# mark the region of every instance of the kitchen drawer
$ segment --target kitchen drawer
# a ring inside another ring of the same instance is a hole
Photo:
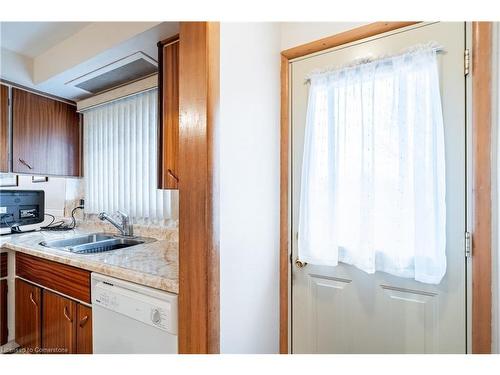
[[[64,264],[39,258],[18,252],[16,255],[16,272],[17,276],[66,295],[81,301],[91,303],[90,292],[90,272],[85,270],[74,267]]]

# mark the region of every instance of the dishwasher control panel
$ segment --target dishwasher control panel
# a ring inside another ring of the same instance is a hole
[[[92,302],[93,306],[99,306],[110,310],[141,322],[148,325],[153,326],[173,334],[177,334],[177,295],[146,287],[136,284],[114,279],[101,275],[94,276],[92,274]]]

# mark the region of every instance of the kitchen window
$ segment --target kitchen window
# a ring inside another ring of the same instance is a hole
[[[176,219],[177,213],[178,191],[157,190],[157,106],[158,98],[156,89],[154,89],[90,109],[84,112],[84,166],[85,188],[85,208],[87,213],[94,214],[104,211],[111,213],[120,210],[128,214],[136,222],[160,223],[169,219]]]

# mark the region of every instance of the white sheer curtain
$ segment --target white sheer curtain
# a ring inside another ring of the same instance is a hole
[[[84,166],[85,188],[85,209],[87,213],[97,213],[104,211],[111,213],[121,210],[128,214],[137,222],[149,222],[158,223],[173,217],[172,191],[157,190],[157,90],[150,90],[91,109],[84,112]]]
[[[368,273],[381,271],[427,283],[439,283],[446,271],[446,229],[444,133],[440,95],[436,48],[430,45],[416,47],[406,53],[311,75],[307,115],[301,185],[298,250],[299,259],[312,264],[335,266],[340,262],[351,264]]]

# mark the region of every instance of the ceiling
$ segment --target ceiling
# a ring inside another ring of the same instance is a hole
[[[89,97],[91,94],[69,83],[78,78],[140,51],[156,61],[157,57],[157,42],[177,34],[179,29],[179,22],[146,23],[142,28],[137,26],[139,22],[123,22],[117,23],[101,22],[0,22],[0,78],[50,94],[76,101]],[[48,65],[61,66],[61,69],[42,82],[35,84],[35,72],[37,68],[37,62],[43,57]],[[92,55],[79,56],[80,50],[96,50]],[[112,40],[108,46],[98,49],[99,45],[103,40]],[[113,36],[104,31],[96,35],[94,30],[113,30]],[[94,38],[84,38],[90,33]],[[119,34],[123,38],[114,37]]]
[[[0,22],[0,44],[2,47],[28,57],[33,58],[48,50],[50,48],[72,35],[91,23],[87,22]]]

